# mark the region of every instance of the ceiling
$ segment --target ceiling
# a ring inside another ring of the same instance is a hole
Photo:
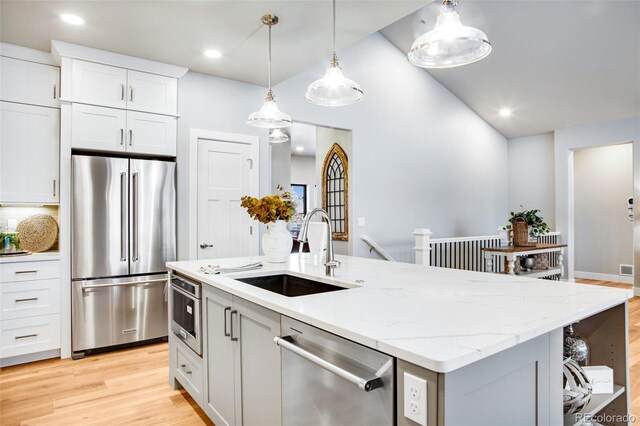
[[[267,29],[260,21],[261,16],[273,12],[280,17],[280,23],[273,28],[273,85],[307,68],[323,58],[329,61],[331,50],[331,0],[243,1],[46,1],[2,0],[0,4],[0,39],[4,42],[49,51],[51,39],[59,40],[190,68],[194,71],[265,86],[267,85]],[[430,1],[390,0],[386,1],[338,0],[337,5],[337,48],[350,45],[426,5]],[[81,16],[87,22],[81,26],[73,26],[60,21],[59,13],[71,13]],[[217,49],[224,55],[219,59],[206,58],[202,52],[207,49]]]
[[[316,126],[308,124],[295,122],[288,130],[289,135],[290,135],[292,155],[301,156],[309,156],[314,157],[316,153]],[[303,147],[303,152],[296,151],[296,147]]]
[[[463,24],[477,27],[485,32],[493,47],[492,53],[481,61],[462,67],[427,71],[507,138],[544,133],[560,128],[592,122],[601,122],[640,114],[640,1],[538,1],[516,0],[507,1],[461,0],[459,10]],[[434,3],[404,18],[382,30],[382,34],[404,52],[408,52],[414,39],[434,27],[438,4]],[[501,117],[497,112],[502,108],[510,108],[514,112],[510,118]]]

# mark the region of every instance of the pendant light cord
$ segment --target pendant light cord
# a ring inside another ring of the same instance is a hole
[[[272,24],[268,24],[269,31],[268,39],[269,37],[268,59],[268,84],[269,92],[271,92],[271,62],[272,58],[271,47],[271,36]]]
[[[332,44],[333,50],[333,54],[335,57],[336,53],[336,6],[335,4],[336,0],[333,0],[333,46]]]

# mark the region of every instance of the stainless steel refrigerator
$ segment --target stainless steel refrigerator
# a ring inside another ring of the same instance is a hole
[[[176,259],[176,198],[175,163],[168,161],[72,155],[72,347],[75,357],[80,357],[89,350],[159,338],[167,335],[168,278],[165,263]]]

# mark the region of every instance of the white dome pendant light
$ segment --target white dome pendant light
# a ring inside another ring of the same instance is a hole
[[[270,131],[269,140],[270,143],[281,143],[289,141],[289,136],[285,133],[279,128],[276,128]]]
[[[335,0],[333,0],[333,53],[329,67],[326,71],[324,77],[314,82],[309,85],[305,94],[305,98],[311,103],[323,106],[342,106],[352,104],[362,100],[363,94],[360,85],[344,76],[341,68],[339,67],[335,44],[336,35]]]
[[[492,48],[484,32],[472,27],[463,26],[456,10],[458,0],[444,0],[439,11],[435,28],[416,39],[408,55],[409,59],[414,65],[425,68],[446,68],[464,65],[477,61],[485,57],[490,53]]]
[[[280,111],[276,103],[272,92],[271,83],[271,28],[279,22],[279,18],[274,15],[264,15],[261,22],[269,27],[269,39],[268,62],[268,91],[263,105],[261,109],[251,114],[248,119],[247,124],[257,127],[266,128],[280,128],[292,126],[292,120],[289,115]]]

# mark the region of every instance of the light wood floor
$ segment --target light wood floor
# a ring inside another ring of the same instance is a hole
[[[151,425],[213,425],[206,416],[184,390],[175,391],[168,385],[168,354],[166,342],[142,347],[92,356],[77,361],[55,359],[0,369],[0,424],[4,426],[15,425],[122,425],[128,424]],[[632,413],[640,414],[640,298],[636,297],[629,302],[629,350],[632,404]],[[583,283],[630,288],[625,284],[588,280],[579,280]]]
[[[48,360],[0,369],[0,422],[1,426],[18,425],[123,425],[128,424],[151,425],[212,425],[204,413],[184,390],[174,391],[168,384],[168,352],[166,342],[137,348],[90,356],[81,360]]]

